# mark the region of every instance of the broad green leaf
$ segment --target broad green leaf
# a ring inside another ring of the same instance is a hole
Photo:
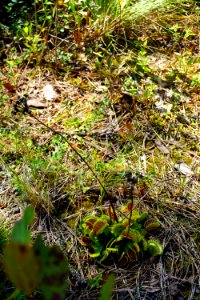
[[[38,284],[39,280],[38,276],[39,270],[39,266],[35,257],[34,252],[32,247],[28,245],[23,245],[15,241],[10,241],[6,246],[4,250],[3,257],[4,268],[6,273],[11,281],[12,281],[16,288],[22,291],[27,295],[31,295],[36,288]]]
[[[103,286],[101,290],[101,294],[99,298],[99,300],[110,300],[112,296],[112,292],[115,282],[115,276],[112,274],[111,274],[106,281]]]
[[[27,225],[31,224],[33,222],[34,214],[34,210],[31,206],[27,206],[29,207],[26,207],[24,211],[24,215],[23,218]]]
[[[63,253],[58,246],[49,247],[45,245],[40,236],[35,240],[34,246],[35,254],[39,264],[40,270],[39,278],[40,280],[39,289],[44,296],[45,300],[49,300],[56,299],[60,300],[65,299],[67,289],[68,267],[68,263],[66,258]]]
[[[14,226],[11,237],[12,240],[24,245],[28,245],[29,244],[31,240],[31,236],[30,232],[27,227],[33,221],[34,215],[34,211],[32,207],[28,207],[24,210],[24,214],[23,216]]]

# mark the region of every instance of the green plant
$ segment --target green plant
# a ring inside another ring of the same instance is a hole
[[[6,1],[8,0],[2,0],[1,3],[1,7],[0,11],[2,15],[3,16],[1,21],[6,25],[9,25],[10,28],[15,31],[22,25],[24,21],[34,10],[33,4],[34,0],[12,0]]]
[[[5,244],[8,239],[8,235],[9,235],[8,231],[5,227],[5,225],[1,224],[0,225],[0,253],[1,253],[3,248]]]
[[[44,46],[44,43],[42,43],[42,39],[39,34],[33,32],[33,25],[27,22],[23,25],[25,25],[23,28],[21,32],[22,37],[23,35],[24,43],[25,47],[26,45],[27,50],[24,58],[29,58],[29,57],[33,58],[33,55],[35,59],[38,55],[38,52],[40,52]]]
[[[115,282],[115,278],[113,274],[111,274],[106,281],[103,286],[101,290],[101,294],[100,295],[99,300],[110,300],[112,296],[112,292]]]
[[[118,212],[118,223],[114,218],[112,211],[110,209],[110,216],[101,213],[101,216],[91,215],[87,216],[81,221],[79,230],[82,236],[82,245],[86,246],[89,249],[91,258],[98,258],[101,262],[111,257],[123,264],[141,259],[147,256],[154,256],[161,255],[163,251],[162,247],[158,241],[152,239],[148,239],[148,233],[154,231],[160,226],[159,222],[149,217],[147,212],[139,213],[135,208],[134,210],[131,202],[126,205],[121,207]]]
[[[2,252],[5,245],[8,240],[9,236],[9,232],[7,228],[5,223],[2,222],[4,221],[0,219],[0,255],[2,255]],[[5,278],[5,275],[1,267],[0,268],[0,298],[3,299],[7,298],[7,292],[6,292],[8,285],[9,287],[9,282],[7,278]]]
[[[15,285],[16,289],[9,299],[14,298],[21,291],[28,296],[31,297],[36,290],[39,290],[43,295],[45,299],[64,299],[65,294],[67,287],[68,265],[66,258],[59,248],[55,246],[50,247],[45,245],[40,236],[39,235],[33,243],[31,239],[31,234],[28,227],[33,221],[34,217],[34,212],[31,207],[27,207],[24,212],[22,219],[17,222],[13,228],[11,237],[4,249],[3,256],[3,261],[4,269],[10,280]]]

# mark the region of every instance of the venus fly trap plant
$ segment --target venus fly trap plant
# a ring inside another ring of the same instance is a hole
[[[147,212],[140,213],[134,209],[131,203],[126,204],[128,205],[121,207],[118,213],[118,222],[114,219],[112,212],[110,212],[110,216],[103,214],[100,216],[86,216],[82,221],[80,225],[80,231],[82,235],[82,244],[89,249],[91,258],[98,258],[101,262],[112,257],[115,261],[119,261],[121,265],[141,259],[145,257],[161,255],[164,250],[158,241],[152,239],[148,239],[148,233],[156,230],[161,225],[157,221],[149,217]]]

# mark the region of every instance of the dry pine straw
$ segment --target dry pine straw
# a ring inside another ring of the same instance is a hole
[[[200,276],[199,272],[200,266],[200,256],[199,252],[200,244],[199,230],[200,226],[200,207],[198,203],[198,179],[193,176],[183,190],[181,194],[176,195],[175,188],[175,181],[179,185],[178,173],[174,173],[174,169],[169,168],[169,172],[162,175],[162,181],[167,183],[160,186],[156,181],[156,186],[159,190],[159,195],[150,188],[145,195],[141,195],[138,186],[138,196],[136,190],[136,194],[140,200],[141,205],[141,209],[149,211],[152,216],[156,216],[161,222],[161,229],[158,238],[162,243],[164,248],[164,254],[159,258],[154,258],[141,262],[137,262],[123,269],[116,265],[110,266],[104,266],[90,260],[85,249],[81,248],[75,229],[71,229],[64,220],[57,220],[52,217],[48,218],[44,218],[45,222],[40,217],[38,223],[45,233],[47,242],[50,243],[57,241],[57,232],[59,232],[62,240],[65,245],[69,242],[73,247],[67,248],[67,254],[72,264],[79,274],[80,279],[77,279],[75,286],[70,280],[70,293],[66,299],[98,299],[99,289],[91,290],[87,280],[97,275],[102,272],[107,273],[113,272],[116,276],[116,284],[113,293],[115,299],[198,299],[198,294],[200,290]],[[68,115],[59,100],[56,104],[50,104],[48,108],[35,114],[44,122],[50,121],[51,125],[57,130],[63,130],[63,126],[58,122]],[[84,116],[84,108],[81,112],[81,105],[87,102],[89,95],[80,97],[78,89],[72,89],[72,85],[57,82],[57,87],[60,91],[61,98],[66,99],[70,94],[70,101],[77,104],[73,112]],[[25,127],[29,127],[34,128],[34,134],[37,138],[40,145],[44,144],[51,139],[51,135],[44,130],[40,132],[38,137],[38,131],[42,128],[36,121],[28,117]],[[7,201],[8,210],[11,209],[10,216],[15,216],[10,224],[21,216],[13,213],[13,202],[17,202],[17,197],[13,199],[13,191],[4,179],[4,188],[2,185],[2,199],[7,200],[12,198],[12,201]],[[105,128],[113,129],[114,125],[116,126],[116,116],[102,120],[99,128],[97,128],[100,133],[105,131]],[[116,154],[119,149],[116,141],[112,141],[114,145],[112,150],[111,156]],[[101,141],[98,145],[98,150],[103,153],[106,146],[105,142]],[[130,116],[126,111],[120,118],[121,125]],[[86,147],[90,147],[92,143],[97,146],[95,139],[91,137]],[[189,191],[194,195],[194,199],[188,199],[186,191]],[[174,186],[168,179],[173,175]],[[52,116],[54,116],[57,121],[53,123]],[[92,266],[95,269],[91,275]],[[11,126],[15,126],[15,121]],[[5,217],[9,216],[6,212]],[[172,198],[169,197],[169,191]],[[167,198],[171,200],[162,200]],[[36,94],[40,94],[39,90]],[[95,96],[93,94],[90,99]]]

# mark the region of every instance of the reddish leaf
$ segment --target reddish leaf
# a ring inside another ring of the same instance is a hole
[[[93,228],[94,223],[97,221],[96,218],[91,217],[91,218],[86,221],[85,223],[88,228],[88,229],[92,230]]]
[[[133,210],[134,208],[134,206],[130,201],[127,205],[126,212],[129,212]]]
[[[136,261],[138,258],[135,250],[133,249],[129,249],[127,253],[127,255],[131,262],[132,261]]]
[[[128,257],[123,254],[119,260],[119,264],[121,267],[125,267],[129,262],[129,261]]]
[[[74,40],[80,47],[80,44],[82,40],[82,32],[81,34],[80,30],[75,30],[73,34]]]
[[[99,234],[101,234],[104,230],[105,228],[109,226],[108,223],[102,220],[100,220],[94,223],[96,224],[93,225],[93,229],[94,233],[98,235]]]
[[[81,244],[84,246],[90,246],[91,244],[91,239],[87,237],[83,236],[81,240]]]
[[[12,85],[8,82],[4,82],[6,83],[3,83],[4,87],[10,92],[12,93],[16,92],[16,87]]]
[[[121,235],[122,239],[128,239],[132,241],[133,241],[133,237],[130,232],[129,232],[126,230],[124,230]]]
[[[160,227],[160,223],[153,219],[148,219],[144,224],[144,226],[147,231],[151,231],[155,230]]]
[[[109,215],[111,220],[116,221],[116,218],[115,213],[114,213],[112,208],[110,206],[109,209]]]

